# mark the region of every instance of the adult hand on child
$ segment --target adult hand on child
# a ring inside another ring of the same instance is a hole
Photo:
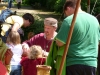
[[[9,65],[12,57],[13,55],[13,54],[11,50],[12,49],[7,49],[6,53],[5,54],[5,65]]]

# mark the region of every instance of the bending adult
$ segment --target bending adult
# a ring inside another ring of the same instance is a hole
[[[99,38],[99,24],[96,18],[93,16],[83,11],[82,12],[81,5],[78,10],[78,12],[75,23],[73,32],[69,46],[68,52],[66,58],[64,65],[64,66],[63,70],[62,75],[96,75],[97,61],[98,50]],[[78,0],[69,0],[71,1],[67,1],[64,6],[64,13],[67,17],[63,20],[60,30],[59,30],[57,35],[55,39],[56,41],[56,45],[54,45],[58,47],[58,49],[56,51],[52,49],[49,54],[47,60],[47,65],[55,66],[56,72],[57,73],[58,73],[60,66],[57,65],[60,65],[63,54],[63,52],[65,48],[66,44],[66,40],[67,40],[70,27],[73,17],[73,13],[74,13],[77,1]],[[53,61],[55,60],[56,62]],[[52,73],[51,75],[53,75]],[[58,54],[55,54],[56,53]],[[51,60],[52,59],[54,60]]]
[[[57,34],[56,30],[58,26],[58,21],[54,18],[48,17],[50,18],[45,18],[44,21],[44,33],[40,33],[36,35],[34,35],[31,39],[24,42],[23,43],[23,48],[26,53],[29,48],[28,49],[28,45],[30,48],[30,46],[35,45],[40,45],[42,48],[44,52],[44,55],[47,56],[51,45],[52,41],[56,35]]]
[[[5,35],[7,31],[11,28],[11,31],[18,31],[19,28],[21,28],[21,27],[27,27],[31,25],[34,23],[34,18],[33,15],[29,13],[26,13],[22,17],[17,15],[13,15],[8,17],[5,21],[8,24],[3,24],[1,35],[6,37],[7,35]],[[3,40],[5,42],[5,38]],[[9,24],[11,24],[9,25]],[[12,28],[11,27],[12,27]]]

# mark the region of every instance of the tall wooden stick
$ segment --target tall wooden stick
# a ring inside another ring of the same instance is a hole
[[[77,4],[75,10],[73,18],[70,29],[68,34],[68,38],[67,39],[66,44],[62,58],[62,59],[59,70],[57,75],[61,75],[62,73],[62,71],[66,57],[68,50],[71,38],[73,31],[76,18],[77,14],[80,4],[81,0],[77,0]]]

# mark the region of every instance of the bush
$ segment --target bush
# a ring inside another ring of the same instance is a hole
[[[66,0],[57,0],[54,7],[55,11],[58,12],[62,13],[63,11],[63,6]]]

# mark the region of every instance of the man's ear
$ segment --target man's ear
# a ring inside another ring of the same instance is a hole
[[[54,27],[55,31],[57,30],[57,27]]]

